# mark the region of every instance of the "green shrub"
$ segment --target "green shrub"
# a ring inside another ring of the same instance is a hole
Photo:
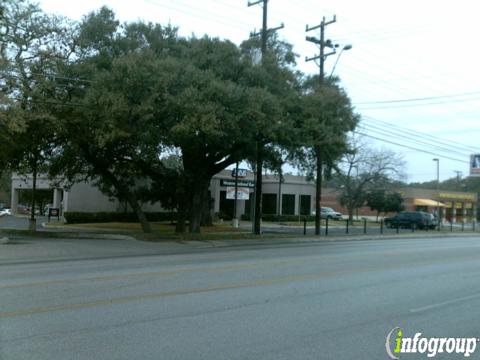
[[[250,221],[250,215],[248,214],[242,214],[240,217],[241,220],[246,221]]]
[[[217,212],[218,219],[223,219],[221,220],[229,221],[233,219],[232,214],[228,214],[222,211],[221,210],[218,214]]]
[[[70,224],[91,223],[125,222],[138,222],[138,219],[135,213],[115,212],[65,212],[64,215],[66,222]],[[174,213],[172,218],[172,212],[146,212],[145,214],[148,220],[154,222],[176,220],[176,214]]]

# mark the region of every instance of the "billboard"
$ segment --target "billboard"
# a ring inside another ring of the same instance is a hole
[[[470,175],[475,175],[480,176],[480,154],[472,154],[470,158]]]

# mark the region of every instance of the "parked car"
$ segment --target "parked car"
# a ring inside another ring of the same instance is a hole
[[[388,217],[384,219],[385,226],[392,228],[397,228],[395,227],[404,228],[410,228],[414,227],[420,229],[434,229],[437,225],[433,215],[428,213],[419,211],[413,212],[402,212],[392,217]]]
[[[341,220],[342,218],[342,214],[333,210],[332,208],[326,207],[321,207],[321,213],[320,215],[322,219],[326,219]]]
[[[0,210],[0,216],[12,215],[11,214],[11,209],[8,208],[4,208]]]
[[[23,215],[30,215],[30,208],[26,206],[19,204],[17,208],[17,213]]]

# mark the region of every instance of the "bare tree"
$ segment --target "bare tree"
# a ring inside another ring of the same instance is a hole
[[[341,188],[340,203],[348,209],[349,222],[352,222],[354,210],[359,208],[364,205],[368,191],[384,187],[386,183],[394,179],[398,180],[404,177],[403,171],[405,163],[401,156],[390,150],[386,149],[376,149],[369,146],[356,136],[352,136],[350,143],[350,150],[344,157],[341,163],[335,168]]]

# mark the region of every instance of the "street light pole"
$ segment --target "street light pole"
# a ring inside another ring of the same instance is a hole
[[[462,175],[462,171],[455,170],[454,172],[456,173],[456,191],[460,191],[460,183]]]
[[[437,166],[437,209],[438,225],[438,229],[440,232],[440,225],[441,221],[440,210],[439,199],[440,195],[439,190],[439,158],[434,158],[433,161],[435,161]]]
[[[337,57],[336,61],[335,62],[329,77],[331,78],[333,75],[340,58],[343,52],[352,49],[352,45],[350,44],[348,44],[344,46]]]

